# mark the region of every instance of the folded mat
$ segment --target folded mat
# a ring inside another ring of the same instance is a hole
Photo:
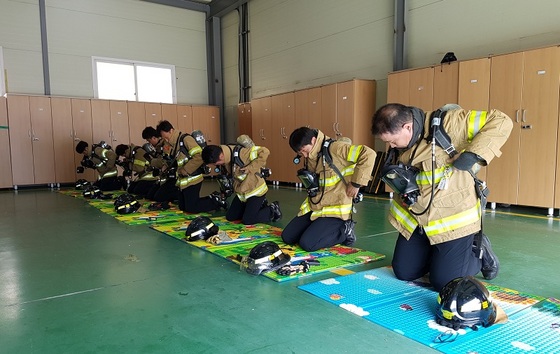
[[[440,351],[449,353],[525,353],[529,351],[544,353],[560,352],[560,302],[555,299],[548,299],[485,283],[495,303],[499,305],[509,317],[509,322],[502,324],[494,324],[488,328],[479,327],[477,332],[470,329],[453,330],[435,323],[435,313],[438,293],[420,282],[407,282],[397,280],[389,266],[338,277],[298,286],[303,290],[368,320]]]
[[[263,241],[274,241],[286,253],[290,254],[292,266],[306,260],[313,260],[318,261],[318,265],[312,265],[308,272],[289,275],[280,275],[275,272],[267,272],[262,275],[278,282],[282,282],[329,271],[336,274],[340,269],[384,259],[385,255],[352,247],[338,246],[323,249],[313,252],[306,252],[298,246],[284,244],[280,237],[282,229],[268,224],[245,225],[228,221],[223,217],[211,217],[212,221],[219,226],[221,232],[225,232],[231,240],[216,245],[202,240],[191,242],[185,241],[185,230],[190,222],[189,220],[180,223],[174,222],[150,225],[152,228],[163,233],[238,264],[243,256],[248,255],[252,248]]]

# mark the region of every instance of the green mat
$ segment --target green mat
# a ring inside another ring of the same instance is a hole
[[[313,252],[307,252],[297,246],[284,245],[280,237],[282,229],[278,227],[266,224],[246,225],[228,221],[223,217],[217,217],[207,213],[195,214],[185,214],[172,204],[170,210],[152,211],[145,210],[151,201],[139,199],[143,207],[134,213],[125,215],[117,214],[114,209],[114,199],[125,191],[105,192],[106,195],[112,194],[112,199],[85,199],[80,190],[59,190],[63,194],[82,199],[101,211],[128,225],[138,225],[147,224],[153,229],[196,247],[209,252],[238,264],[241,257],[247,255],[254,246],[265,241],[272,241],[278,244],[283,251],[290,254],[292,265],[311,259],[318,261],[319,265],[311,265],[309,272],[290,275],[280,275],[275,272],[264,273],[263,275],[278,282],[296,279],[326,272],[342,275],[345,268],[384,259],[386,255],[351,247],[339,246],[323,249]],[[190,222],[197,217],[202,215],[210,217],[215,224],[219,226],[221,232],[225,232],[232,240],[218,244],[214,244],[201,240],[193,242],[187,242],[184,238],[186,229]]]
[[[304,260],[312,259],[318,261],[318,265],[312,265],[309,272],[290,275],[280,275],[275,272],[263,273],[265,277],[281,282],[300,278],[329,271],[338,274],[344,274],[340,270],[349,267],[384,259],[385,255],[352,247],[338,246],[323,249],[313,252],[306,252],[298,246],[292,246],[284,244],[280,237],[282,229],[277,227],[265,224],[259,224],[247,226],[242,224],[230,222],[223,217],[215,217],[211,220],[220,227],[220,231],[224,231],[233,240],[218,244],[214,244],[201,240],[193,242],[188,242],[184,239],[185,235],[185,229],[191,221],[187,220],[178,223],[174,222],[152,225],[153,229],[163,233],[238,264],[241,257],[248,255],[251,249],[258,244],[265,241],[272,241],[278,244],[282,250],[291,255],[291,264],[296,264]]]

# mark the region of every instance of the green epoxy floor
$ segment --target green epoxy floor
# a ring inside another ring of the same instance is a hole
[[[279,284],[265,277],[255,277],[242,272],[230,262],[142,226],[127,226],[83,202],[52,190],[0,191],[0,352],[5,353],[367,353],[426,353],[434,350],[332,305],[298,289],[298,285],[330,277],[326,274]],[[560,219],[543,217],[545,210],[502,209],[485,215],[485,230],[491,239],[502,264],[500,275],[492,282],[513,289],[543,296],[560,298],[560,290],[557,272],[560,267],[558,254],[560,239]],[[386,220],[388,199],[367,196],[357,208],[357,247],[387,254],[385,260],[351,269],[357,271],[389,265],[397,234]],[[269,201],[280,200],[284,218],[278,225],[283,227],[296,212],[305,192],[291,188],[275,188],[271,186],[268,196]],[[207,181],[202,193],[214,190],[216,185]],[[527,217],[510,213],[529,213]]]

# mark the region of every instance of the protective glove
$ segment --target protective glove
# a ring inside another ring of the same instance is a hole
[[[458,170],[467,171],[472,169],[475,164],[486,165],[485,160],[476,154],[467,151],[460,154],[458,158],[453,162],[453,166]]]

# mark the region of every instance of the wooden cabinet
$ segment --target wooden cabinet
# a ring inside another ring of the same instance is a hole
[[[354,144],[362,144],[370,147],[374,147],[374,139],[371,133],[371,120],[375,110],[375,81],[369,80],[353,80],[337,84],[337,115],[337,119],[335,136],[331,136],[332,138],[347,137],[351,139]]]
[[[11,188],[13,185],[12,173],[10,149],[8,117],[7,110],[7,103],[5,97],[0,97],[0,148],[2,152],[0,155],[0,188]]]
[[[155,127],[157,125],[148,124],[146,119],[149,115],[145,108],[147,103],[141,102],[128,101],[127,104],[128,126],[128,132],[131,143],[135,145],[142,145],[144,141],[141,134],[144,128],[149,125]],[[160,117],[161,113],[158,113],[158,117]],[[112,147],[115,149],[116,145]]]
[[[173,104],[161,104],[161,120],[166,120],[170,122],[176,130],[178,127],[178,106]],[[148,120],[147,116],[146,121],[147,126],[151,126],[155,128],[156,128],[160,121],[156,121],[156,122]]]
[[[489,103],[490,71],[490,58],[483,58],[459,62],[458,98],[457,103],[463,108],[469,110],[478,110],[487,111]]]
[[[80,165],[83,155],[75,153],[75,147],[79,141],[83,140],[89,143],[93,143],[92,113],[91,106],[91,101],[88,99],[81,99],[73,98],[71,100],[73,136],[74,143],[73,144],[74,164],[76,167]],[[88,181],[95,181],[95,172],[91,169],[85,169],[82,174],[76,174],[75,179],[85,179]]]
[[[304,126],[307,127],[319,129],[323,131],[326,126],[331,126],[328,122],[323,126],[322,107],[322,87],[316,87],[314,88],[304,89],[295,92],[295,124],[296,128]],[[333,102],[336,96],[333,93]]]
[[[491,191],[489,201],[503,203],[547,207],[560,207],[554,194],[559,192],[555,182],[556,169],[546,167],[557,160],[558,100],[560,68],[560,54],[558,46],[541,49],[492,57],[492,79],[490,89],[490,106],[506,113],[514,120],[514,126],[510,137],[502,149],[502,156],[494,160],[488,167],[488,184]]]
[[[53,130],[54,155],[55,165],[55,175],[57,183],[71,183],[76,181],[75,164],[75,152],[73,120],[72,113],[72,103],[70,98],[51,97],[51,106]]]
[[[120,144],[130,144],[129,135],[128,108],[126,101],[96,100],[91,99],[93,133],[93,143],[98,143],[103,140],[114,148]]]
[[[443,64],[434,67],[433,92],[433,100],[432,109],[437,109],[448,103],[458,103],[458,91],[459,69],[459,62],[453,62],[451,63]]]
[[[208,145],[220,145],[221,143],[220,120],[219,107],[211,106],[192,106],[193,121],[193,130],[201,130],[203,133],[205,138]]]
[[[188,105],[177,105],[177,124],[173,126],[175,127],[180,131],[184,133],[190,133],[194,130],[193,125],[193,119],[192,106]]]
[[[237,110],[238,116],[238,136],[245,134],[252,137],[252,114],[251,103],[247,102],[248,103],[242,103],[238,104]]]
[[[51,184],[55,183],[54,150],[50,98],[39,96],[8,96],[8,113],[10,145],[13,183],[15,188],[19,185],[38,184]]]
[[[295,110],[295,101],[294,92],[277,95],[271,97],[272,140],[271,144],[270,153],[267,164],[271,169],[273,174],[269,179],[274,181],[291,182],[297,182],[297,167],[293,162],[293,157],[295,154],[289,145],[289,136],[296,127]]]
[[[252,129],[252,138],[255,144],[261,146],[265,146],[269,149],[272,149],[272,126],[271,103],[271,97],[265,97],[256,99],[251,102],[252,112],[252,122],[253,120]]]

